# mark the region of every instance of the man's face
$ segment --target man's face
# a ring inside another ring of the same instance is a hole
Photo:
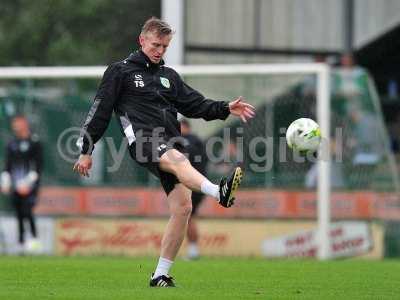
[[[180,126],[181,130],[181,134],[184,135],[186,135],[190,133],[190,130],[189,125],[188,127],[185,123],[181,123],[181,128]]]
[[[12,129],[17,138],[28,138],[30,135],[30,130],[28,122],[25,118],[21,117],[17,117],[12,120]]]
[[[153,63],[159,63],[166,51],[173,36],[171,35],[160,36],[156,34],[151,32],[152,33],[141,34],[139,37],[139,41],[143,51]]]
[[[344,54],[346,55],[342,55],[341,60],[341,65],[344,67],[353,67],[354,65],[354,61],[352,56],[348,54]]]

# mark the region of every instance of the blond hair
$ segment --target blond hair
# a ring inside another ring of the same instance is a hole
[[[141,32],[141,34],[154,33],[158,36],[164,36],[169,35],[174,33],[174,32],[170,25],[166,22],[160,19],[155,17],[152,17],[146,21],[143,26]]]

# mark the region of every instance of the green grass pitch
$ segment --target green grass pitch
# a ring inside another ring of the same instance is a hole
[[[203,258],[197,261],[189,261],[177,260],[173,267],[171,274],[176,278],[177,288],[165,289],[148,287],[148,280],[156,262],[157,258],[99,257],[14,257],[0,256],[0,299],[42,299],[110,299],[114,300],[123,299],[219,299],[367,299],[400,299],[400,260],[373,261],[347,260],[328,262],[320,262],[308,260],[278,260],[231,258]]]

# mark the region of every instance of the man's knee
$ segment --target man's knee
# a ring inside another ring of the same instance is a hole
[[[179,182],[169,194],[167,198],[169,205],[170,212],[172,216],[176,216],[188,218],[190,216],[192,209],[192,201],[191,199],[192,191]]]
[[[185,201],[185,202],[175,206],[174,207],[171,211],[172,215],[182,217],[188,218],[191,214],[192,210],[192,205],[190,201]]]
[[[171,149],[166,152],[161,156],[160,161],[160,165],[161,169],[167,171],[176,173],[178,172],[180,168],[184,167],[188,162],[186,156],[177,150],[175,149]]]
[[[191,215],[192,210],[191,191],[185,187],[181,184],[177,184],[174,189],[170,194],[168,197],[169,204],[171,215],[175,216],[179,216],[187,218]]]

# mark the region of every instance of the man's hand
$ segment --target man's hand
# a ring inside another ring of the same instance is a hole
[[[18,184],[16,188],[16,190],[17,194],[18,194],[23,197],[25,197],[29,195],[31,193],[32,189],[28,184]]]
[[[241,95],[240,97],[233,101],[229,103],[229,105],[230,113],[241,118],[242,121],[246,123],[248,119],[254,118],[255,114],[255,108],[251,105],[243,101],[244,100]]]
[[[84,176],[89,177],[89,171],[92,165],[92,160],[91,155],[83,154],[81,154],[78,160],[75,164],[73,168],[74,171],[77,171],[80,175]]]
[[[9,195],[11,191],[11,188],[9,187],[0,187],[0,192],[4,194],[5,195]]]
[[[0,189],[1,193],[5,194],[6,195],[10,194],[11,190],[11,177],[9,173],[10,172],[5,171],[0,174]]]

